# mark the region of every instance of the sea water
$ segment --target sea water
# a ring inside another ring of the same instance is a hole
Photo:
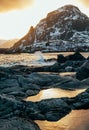
[[[89,130],[89,110],[78,110],[73,111],[69,114],[60,120],[56,122],[40,121],[37,120],[35,121],[39,126],[41,130]],[[46,53],[42,54],[41,52],[37,52],[34,54],[23,53],[21,54],[9,54],[3,55],[5,54],[0,54],[0,66],[9,67],[7,66],[21,65],[36,66],[51,65],[55,63],[55,61],[47,62],[46,63],[44,59],[57,58],[57,55],[60,54],[64,54],[64,56],[71,54],[74,54],[71,52],[70,54],[69,52],[63,53]],[[38,95],[29,97],[25,100],[35,101],[39,101],[43,99],[54,98],[63,97],[68,96],[66,97],[71,97],[75,96],[79,93],[85,90],[79,90],[73,91],[57,89],[56,88],[54,89],[42,90]],[[81,53],[86,57],[88,57],[89,55],[89,53]],[[62,74],[63,77],[66,74]],[[50,92],[51,90],[51,94]]]

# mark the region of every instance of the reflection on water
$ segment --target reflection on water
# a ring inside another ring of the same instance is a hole
[[[41,121],[35,121],[39,126],[41,129],[42,130],[89,130],[89,110],[77,110],[79,111],[76,110],[74,111],[71,112],[71,113],[60,120],[56,122]]]
[[[60,120],[56,122],[42,121],[37,120],[35,121],[39,126],[41,129],[42,130],[89,130],[89,121],[88,123],[89,117],[89,110],[74,110],[76,111],[72,111],[71,113]],[[85,89],[78,90],[72,91],[68,90],[64,90],[57,88],[53,88],[51,89],[43,90],[38,94],[35,96],[31,96],[26,99],[28,101],[39,101],[43,99],[53,98],[68,97],[73,97],[82,92],[83,91],[85,91]]]
[[[33,102],[38,101],[39,101],[43,99],[55,98],[66,97],[73,97],[82,92],[86,90],[85,89],[75,90],[76,91],[65,90],[57,88],[50,88],[52,89],[48,89],[40,91],[39,94],[35,95],[36,96],[31,96],[26,99],[26,101],[35,101]]]
[[[65,77],[63,76],[72,76],[70,77],[75,76],[76,72],[62,72],[58,75]]]
[[[58,56],[56,54],[53,56],[53,55],[51,56],[51,54],[47,54],[45,55],[44,53],[44,57],[43,57],[42,57],[41,53],[37,53],[37,54],[36,56],[36,53],[32,54],[27,53],[24,53],[20,54],[10,54],[8,55],[0,54],[0,66],[5,66],[6,67],[16,65],[20,65],[35,66],[50,65],[54,64],[55,62],[56,61],[48,62],[44,62],[43,58],[45,59],[53,58],[51,57],[54,56],[52,57],[54,57]],[[39,57],[38,55],[39,54]]]

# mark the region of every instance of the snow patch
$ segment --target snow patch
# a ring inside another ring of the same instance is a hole
[[[72,19],[75,20],[79,18],[79,15],[75,15],[75,17],[74,15]]]

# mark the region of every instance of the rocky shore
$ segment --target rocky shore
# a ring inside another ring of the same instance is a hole
[[[40,130],[39,126],[33,121],[35,120],[39,120],[56,121],[60,119],[71,112],[73,110],[85,109],[89,109],[89,58],[86,58],[82,56],[79,52],[75,52],[73,55],[65,56],[65,57],[62,55],[58,55],[57,60],[55,64],[50,66],[36,67],[31,67],[19,65],[17,66],[10,67],[4,68],[6,67],[0,67],[0,129],[3,130],[9,130],[11,129],[16,130],[20,129],[21,130]],[[25,101],[24,99],[30,96],[38,94],[41,90],[45,89],[49,89],[50,88],[59,88],[73,91],[77,89],[86,89],[85,91],[81,93],[74,97],[70,98],[66,97],[62,98],[55,98],[42,100],[38,102]],[[60,76],[60,72],[72,72],[76,73],[74,75]]]

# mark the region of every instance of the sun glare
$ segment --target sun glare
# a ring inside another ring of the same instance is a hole
[[[82,5],[76,4],[77,3],[73,1],[71,2],[68,0],[54,0],[56,1],[48,0],[35,0],[34,4],[28,8],[21,10],[16,10],[5,13],[0,13],[0,39],[5,39],[20,38],[26,34],[30,28],[30,26],[35,26],[42,18],[46,17],[47,13],[60,7],[66,4],[73,4],[77,6],[77,5],[80,6],[81,9],[84,13],[84,8],[82,8]],[[89,11],[88,8],[85,12],[87,13]]]
[[[0,16],[0,37],[3,38],[7,39],[10,38],[20,37],[25,34],[28,29],[29,29],[30,25],[31,24],[29,19],[30,15],[27,14],[25,10],[21,11],[15,11],[6,13],[3,15],[2,13]]]

